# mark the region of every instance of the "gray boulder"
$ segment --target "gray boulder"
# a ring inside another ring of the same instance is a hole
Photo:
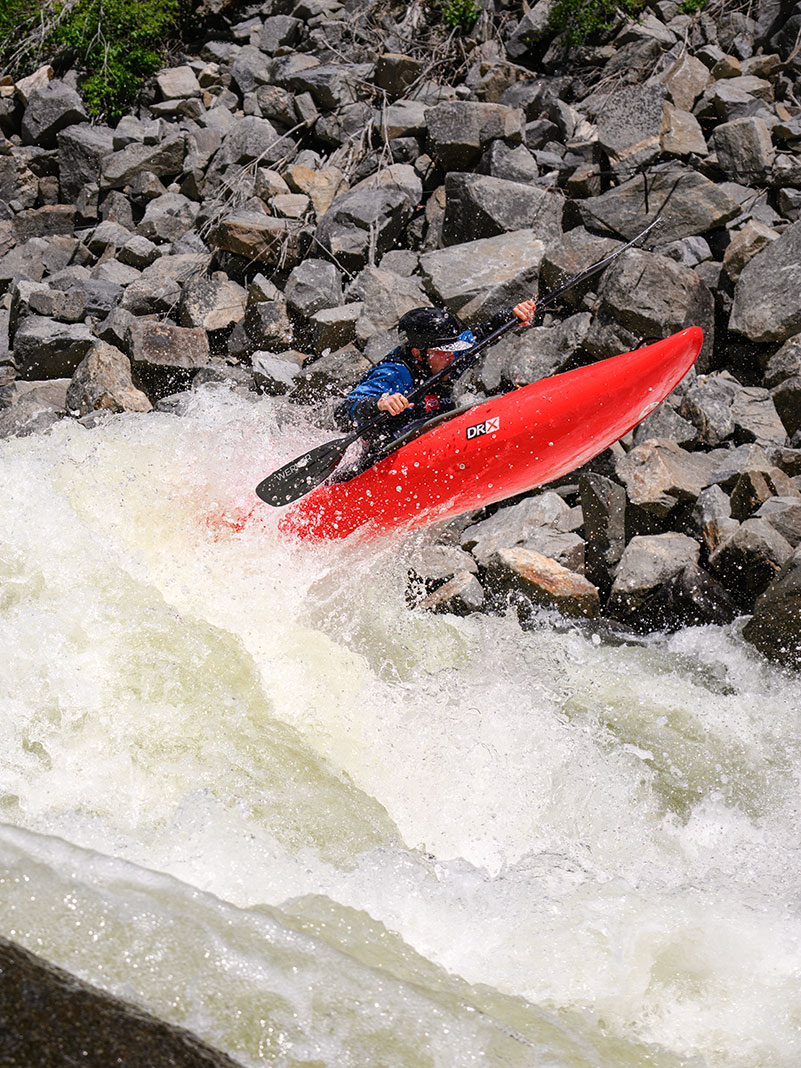
[[[763,502],[755,513],[755,517],[767,520],[794,548],[801,544],[801,501],[797,490],[790,496],[771,496]]]
[[[113,150],[113,133],[108,127],[84,124],[72,125],[60,131],[58,135],[58,161],[61,196],[66,202],[74,202],[83,188],[91,184],[98,184],[104,160]]]
[[[327,251],[347,269],[358,268],[389,250],[402,234],[412,215],[412,207],[406,194],[398,188],[356,189],[336,198],[323,216],[317,227],[316,238]]]
[[[741,213],[739,203],[698,172],[685,169],[668,168],[648,175],[648,196],[652,214],[645,216],[645,186],[643,176],[639,175],[605,193],[579,202],[577,207],[585,227],[619,235],[629,241],[659,212],[663,221],[644,241],[644,247],[650,247],[686,237],[703,234],[722,227]]]
[[[290,311],[302,317],[308,317],[325,308],[336,307],[342,303],[343,295],[341,274],[333,263],[327,260],[315,259],[306,259],[290,272],[285,288],[285,295]]]
[[[621,485],[597,473],[588,472],[580,475],[578,484],[585,539],[585,576],[597,587],[604,598],[608,595],[613,580],[613,576],[626,544],[625,529],[626,503],[626,493]]]
[[[646,337],[663,337],[692,325],[701,326],[704,332],[704,344],[698,361],[702,369],[711,358],[714,338],[714,299],[709,289],[695,272],[665,257],[634,248],[621,255],[606,271],[598,292],[601,302],[586,342],[586,347],[595,357],[602,358],[633,349]]]
[[[29,380],[62,378],[71,376],[77,366],[89,351],[94,339],[89,327],[84,324],[65,324],[39,315],[31,315],[23,320],[15,334],[13,351],[16,364],[22,378]]]
[[[572,562],[580,564],[579,571],[583,566],[583,542],[579,561],[575,553],[576,544],[582,541],[564,528],[570,508],[553,490],[541,494],[526,498],[519,503],[501,509],[488,518],[466,528],[462,534],[461,545],[464,550],[470,551],[479,564],[486,566],[491,556],[501,549],[522,546],[540,550],[537,543],[545,528],[550,528],[550,534],[567,535],[567,540],[561,542],[560,551],[569,554],[573,550]],[[564,529],[559,529],[561,520]]]
[[[523,136],[524,116],[522,111],[499,104],[465,101],[455,101],[439,104],[426,112],[429,152],[445,171],[464,171],[478,160],[485,145],[499,138],[512,143],[521,143]]]
[[[680,448],[675,442],[667,440],[651,440],[635,447],[618,459],[615,466],[617,476],[627,490],[629,520],[633,526],[641,530],[663,529],[666,517],[680,504],[692,504],[709,482],[717,460],[708,453],[690,453]]]
[[[789,498],[801,497],[791,478],[777,467],[764,470],[746,470],[737,479],[731,493],[731,504],[732,514],[735,519],[742,521],[748,518],[759,509],[761,505],[773,497],[782,496]]]
[[[659,155],[661,149],[660,140],[663,124],[664,104],[667,90],[661,85],[626,86],[612,93],[598,117],[597,123],[598,141],[608,155],[613,168],[625,172],[652,161]]]
[[[42,86],[33,90],[29,96],[22,119],[20,131],[24,143],[38,145],[49,148],[55,146],[58,132],[71,124],[87,122],[87,117],[83,103],[78,93],[64,82],[58,79],[53,79]]]
[[[573,618],[594,618],[600,613],[600,599],[598,591],[584,576],[566,568],[534,549],[519,546],[501,549],[490,558],[487,569],[487,584],[495,593],[505,596],[522,594],[533,605],[555,609],[565,616]],[[518,602],[518,610],[523,618],[530,614],[526,604]]]
[[[66,415],[66,391],[69,379],[60,379],[44,383],[36,381],[30,383],[17,381],[10,386],[0,390],[0,439],[25,436],[46,431]]]
[[[144,215],[137,228],[137,233],[156,243],[172,243],[176,241],[192,228],[200,210],[200,205],[179,193],[168,192],[149,202]]]
[[[749,518],[710,555],[709,561],[711,569],[734,595],[743,607],[749,609],[753,606],[755,598],[766,589],[792,553],[792,546],[765,518]]]
[[[787,340],[767,361],[764,367],[763,382],[771,391],[771,396],[777,412],[790,438],[801,428],[801,335],[795,335]]]
[[[280,219],[258,212],[238,211],[224,216],[209,232],[208,241],[211,246],[231,252],[250,260],[271,266],[283,265],[290,268],[298,263],[301,257],[303,226],[295,220]]]
[[[558,240],[562,234],[563,197],[540,188],[487,176],[461,173],[449,173],[446,178],[446,202],[442,233],[443,244],[452,245],[472,239],[492,237],[499,234],[529,228],[537,238],[547,243]]]
[[[713,447],[732,437],[737,444],[750,443],[779,446],[786,444],[787,432],[777,412],[769,391],[760,387],[744,387],[726,371],[705,376],[701,376],[687,390],[682,399],[682,415],[697,428],[699,442]]]
[[[743,637],[768,658],[792,668],[801,668],[801,549],[797,549],[786,561],[779,573],[756,602],[753,615],[743,628]]]
[[[142,171],[150,172],[158,177],[175,176],[182,172],[186,150],[184,134],[176,134],[154,145],[134,143],[105,157],[100,177],[100,188],[122,188],[135,178]]]
[[[247,294],[243,287],[224,277],[222,278],[198,279],[191,280],[183,289],[178,314],[178,321],[181,326],[201,328],[208,332],[223,330],[244,319],[247,298]]]
[[[76,369],[71,380],[66,399],[68,409],[80,417],[97,410],[116,412],[131,411],[142,412],[150,411],[152,406],[147,396],[133,385],[130,360],[122,351],[103,341],[97,341]]]
[[[567,232],[557,241],[548,246],[542,260],[541,270],[542,280],[549,290],[556,289],[572,277],[579,274],[595,263],[605,258],[622,246],[622,242],[610,237],[605,237],[591,233],[578,225]],[[573,307],[578,307],[590,290],[596,289],[604,275],[603,271],[584,282],[573,286],[564,293],[563,301]]]
[[[444,249],[424,253],[420,258],[420,267],[425,286],[435,303],[466,317],[484,316],[535,292],[540,263],[545,251],[545,245],[530,228],[488,238],[452,245]]]
[[[728,496],[718,484],[706,488],[700,493],[693,509],[692,516],[693,525],[702,539],[708,553],[712,553],[739,528],[739,522],[731,516],[731,502]]]
[[[743,117],[717,126],[713,132],[711,140],[721,168],[730,179],[748,184],[756,181],[759,175],[768,172],[774,159],[775,151],[772,143],[770,131],[764,121],[757,117]]]
[[[746,264],[737,282],[729,325],[730,330],[756,342],[782,342],[801,331],[801,302],[791,297],[801,288],[801,221],[793,224],[776,240],[770,243]]]
[[[126,340],[128,353],[132,364],[151,397],[162,397],[178,391],[188,383],[191,373],[209,363],[209,345],[206,332],[198,328],[186,328],[149,320],[135,320],[130,326]]]
[[[620,560],[607,604],[607,611],[612,617],[636,626],[638,615],[646,601],[661,586],[677,575],[687,567],[697,565],[700,551],[698,542],[684,534],[671,532],[657,535],[635,536],[627,545]]]

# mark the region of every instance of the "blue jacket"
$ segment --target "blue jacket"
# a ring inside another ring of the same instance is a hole
[[[381,396],[386,393],[402,393],[407,395],[433,375],[426,364],[416,360],[408,346],[400,346],[391,352],[362,378],[335,410],[335,417],[342,430],[357,429],[380,414],[377,405]],[[455,379],[459,374],[458,368],[456,375],[446,375],[433,384],[429,393],[416,399],[411,406],[398,416],[390,417],[378,427],[368,429],[363,437],[372,451],[403,434],[415,423],[421,423],[455,407],[452,394]],[[475,330],[465,330],[459,337],[473,345],[499,326],[512,318],[511,308],[505,308],[490,319],[476,326]]]

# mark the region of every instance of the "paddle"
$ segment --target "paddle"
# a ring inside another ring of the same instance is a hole
[[[273,506],[283,506],[299,498],[324,481],[336,468],[349,446],[371,428],[389,423],[394,417],[387,413],[382,413],[344,437],[325,443],[296,458],[266,477],[256,488],[256,493],[261,500]],[[481,352],[511,330],[520,326],[521,322],[516,318],[496,328],[493,332],[410,392],[407,396],[410,401],[422,395],[435,383],[444,377],[455,372],[462,374],[474,363]],[[602,269],[647,234],[660,220],[659,215],[653,222],[626,244],[572,277],[556,289],[546,294],[537,301],[537,312],[555,301],[566,291]]]

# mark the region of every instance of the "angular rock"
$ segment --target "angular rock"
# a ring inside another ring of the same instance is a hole
[[[755,442],[759,444],[783,446],[786,442],[786,431],[768,391],[759,387],[744,387],[726,371],[707,376],[701,376],[687,391],[682,400],[682,415],[696,426],[700,443],[714,447],[732,436],[737,444]]]
[[[510,548],[518,546],[531,547],[530,540],[544,527],[558,528],[559,521],[564,520],[570,508],[557,493],[550,491],[523,499],[520,503],[503,508],[488,518],[466,528],[462,534],[461,547],[470,552],[479,563],[486,566],[491,556],[504,548]]]
[[[283,265],[292,268],[301,258],[301,241],[302,227],[295,221],[275,218],[258,212],[234,212],[222,218],[210,231],[208,241],[214,247],[235,253],[248,259],[272,266]]]
[[[613,168],[623,172],[651,162],[659,155],[666,89],[660,85],[637,86],[622,87],[611,94],[598,118],[597,125],[599,143],[607,153]]]
[[[750,609],[756,597],[766,589],[792,554],[792,547],[766,519],[749,518],[709,556],[710,569],[734,595],[740,605]]]
[[[521,143],[523,136],[524,116],[521,110],[503,105],[468,101],[454,101],[440,104],[427,110],[425,117],[427,124],[429,153],[445,171],[464,171],[477,161],[484,146],[498,137],[512,143]]]
[[[78,93],[64,82],[58,79],[53,79],[30,93],[21,122],[21,133],[24,143],[51,147],[55,145],[58,132],[72,124],[85,122],[87,118],[83,103]]]
[[[465,616],[481,610],[485,604],[486,598],[481,582],[468,570],[462,570],[454,573],[452,577],[422,598],[415,606],[419,609],[436,613],[446,613],[459,616]]]
[[[755,518],[766,519],[787,541],[795,549],[801,542],[801,501],[797,489],[791,496],[771,496],[762,503],[755,514]]]
[[[674,442],[667,440],[652,440],[633,448],[615,463],[616,474],[626,488],[630,519],[636,527],[645,528],[655,524],[657,528],[678,503],[690,503],[696,500],[704,487],[708,485],[716,462],[715,458],[705,453],[688,453]]]
[[[310,338],[310,346],[314,352],[319,353],[340,348],[348,345],[356,338],[356,325],[363,313],[363,305],[360,301],[332,308],[323,309],[313,314],[308,321],[305,334]],[[321,370],[315,365],[315,372]]]
[[[657,535],[635,536],[627,545],[620,560],[607,605],[607,611],[614,618],[636,625],[637,617],[646,601],[657,589],[689,566],[697,566],[700,550],[698,542],[684,534],[671,532]]]
[[[360,268],[371,258],[376,258],[391,248],[400,236],[411,218],[412,210],[408,197],[401,189],[378,188],[353,190],[338,197],[320,220],[316,233],[316,241],[347,269]]]
[[[247,294],[243,287],[228,279],[211,279],[193,279],[183,289],[181,301],[178,311],[178,321],[181,326],[201,328],[208,332],[223,330],[244,319],[247,299]]]
[[[64,324],[42,316],[33,315],[24,319],[14,335],[14,358],[21,377],[28,380],[64,378],[71,376],[77,366],[86,355],[94,340],[89,328],[83,324]]]
[[[801,497],[791,478],[778,468],[778,466],[768,470],[744,471],[738,478],[731,492],[731,506],[733,518],[743,521],[750,517],[770,498],[779,496],[790,497]]]
[[[285,294],[289,310],[302,317],[308,317],[325,308],[336,307],[342,303],[343,295],[341,275],[334,264],[326,260],[306,259],[291,271],[285,287]]]
[[[183,65],[164,69],[156,75],[156,81],[163,100],[172,100],[199,97],[201,93],[201,88],[194,70],[191,66]]]
[[[708,288],[693,270],[682,266],[665,257],[634,248],[621,255],[607,270],[598,291],[601,303],[586,341],[587,350],[599,359],[636,348],[643,338],[666,336],[692,325],[700,325],[704,332],[704,342],[699,359],[699,368],[703,369],[711,359],[714,337],[714,300]]]
[[[545,251],[545,245],[529,228],[425,253],[420,258],[420,267],[424,283],[434,302],[452,312],[479,317],[495,312],[505,305],[515,303],[522,294],[535,292],[540,263]]]
[[[680,157],[691,155],[706,156],[708,152],[708,147],[700,125],[695,117],[688,111],[681,110],[665,103],[664,119],[661,135],[661,151],[667,155]]]
[[[801,429],[801,335],[795,335],[787,340],[784,344],[765,364],[763,382],[770,389],[773,402],[777,412],[790,438]]]
[[[732,282],[736,282],[746,264],[756,255],[770,243],[778,239],[779,233],[771,228],[756,220],[751,220],[740,230],[734,234],[731,241],[724,254],[723,264],[725,270]]]
[[[563,197],[540,188],[487,176],[451,172],[446,178],[446,203],[442,234],[443,244],[452,245],[479,238],[486,238],[522,229],[531,229],[536,237],[547,244],[560,238],[562,234]]]
[[[44,384],[37,382],[25,383],[18,380],[0,396],[0,439],[25,436],[46,431],[66,415],[66,389],[68,380],[61,379]]]
[[[686,112],[690,112],[698,98],[710,82],[710,73],[705,64],[687,51],[683,51],[679,58],[663,72],[655,76],[652,81],[666,85],[670,97],[676,107]]]
[[[726,589],[702,568],[696,564],[689,564],[680,571],[663,582],[652,594],[647,597],[638,611],[634,622],[637,630],[654,631],[672,631],[688,626],[724,625],[733,621],[739,613],[737,605]]]
[[[633,441],[635,446],[639,446],[650,440],[663,439],[675,442],[683,448],[695,444],[697,437],[697,432],[694,425],[678,413],[674,403],[669,399],[660,405],[635,428]]]
[[[205,331],[198,328],[186,328],[149,320],[136,320],[130,325],[127,340],[128,353],[132,363],[139,371],[156,369],[171,372],[193,371],[206,365],[209,359],[209,346]]]
[[[292,324],[287,313],[286,303],[282,300],[251,303],[247,308],[244,323],[247,334],[258,348],[269,346],[271,351],[278,351],[290,348],[294,339]]]
[[[133,385],[129,358],[118,349],[103,341],[97,341],[75,370],[67,394],[66,402],[69,410],[81,416],[99,410],[115,412],[130,411],[143,412],[150,411],[152,406],[146,395]]]
[[[793,335],[801,332],[801,302],[788,298],[788,294],[797,293],[801,287],[801,221],[793,224],[776,240],[770,243],[745,265],[736,284],[729,329],[756,342],[783,342]]]
[[[555,609],[567,617],[596,618],[600,611],[600,598],[597,589],[583,576],[571,571],[533,549],[522,547],[500,549],[490,560],[487,571],[487,581],[494,591],[506,593],[513,592],[521,593],[534,604]]]
[[[739,522],[731,516],[731,500],[718,484],[703,489],[695,504],[692,515],[694,525],[701,536],[708,553],[712,553],[739,528]]]
[[[362,313],[356,326],[356,339],[365,342],[374,334],[394,328],[401,316],[411,309],[430,305],[430,301],[422,289],[418,278],[412,277],[400,277],[391,272],[368,266],[359,276],[360,293],[363,303]]]
[[[622,486],[599,474],[589,472],[581,475],[578,483],[585,538],[585,576],[597,587],[604,598],[609,594],[615,569],[621,558],[626,542],[625,534],[626,494]]]
[[[275,396],[285,395],[291,391],[297,383],[301,372],[302,364],[291,358],[291,354],[285,352],[280,354],[261,350],[254,353],[251,359],[253,374],[253,379],[259,391]]]
[[[585,227],[615,233],[629,241],[659,212],[663,218],[661,224],[643,240],[643,248],[690,236],[701,235],[721,227],[739,215],[741,210],[739,203],[722,191],[711,181],[695,171],[673,168],[648,175],[648,196],[651,215],[645,215],[645,179],[639,175],[599,196],[580,201],[577,206]]]
[[[517,334],[506,335],[485,357],[479,375],[485,387],[495,391],[502,382],[507,388],[526,385],[565,370],[583,349],[590,327],[591,313],[584,312],[573,315],[550,327],[532,327]]]
[[[578,225],[563,235],[561,239],[547,247],[541,266],[542,280],[549,290],[555,289],[596,262],[605,258],[622,246],[621,241],[591,233]],[[597,287],[604,275],[604,271],[567,290],[562,299],[572,307],[578,307],[588,292]]]
[[[178,134],[154,145],[134,143],[105,157],[100,177],[100,188],[121,188],[129,183],[142,171],[150,172],[158,177],[175,176],[182,172],[186,150],[185,140],[183,134]]]
[[[749,183],[758,182],[758,177],[770,169],[775,154],[769,129],[759,117],[743,117],[717,126],[713,132],[711,140],[721,168],[731,180]]]
[[[743,637],[768,658],[791,668],[801,668],[801,550],[797,549],[786,561],[779,573],[756,602],[753,615],[743,628]]]
[[[404,96],[405,92],[421,75],[423,68],[422,61],[406,54],[394,53],[385,53],[378,57],[374,77],[375,84],[393,98]]]

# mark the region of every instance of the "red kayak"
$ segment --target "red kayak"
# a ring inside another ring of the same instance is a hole
[[[704,341],[701,328],[691,327],[657,343],[528,385],[442,417],[395,443],[394,450],[377,464],[348,481],[321,485],[287,508],[278,525],[286,535],[317,540],[342,539],[357,531],[369,538],[401,529],[412,530],[522,493],[574,471],[625,435],[661,403],[692,367]]]

